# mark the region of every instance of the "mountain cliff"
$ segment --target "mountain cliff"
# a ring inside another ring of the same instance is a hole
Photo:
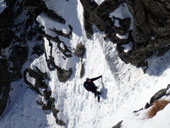
[[[72,128],[129,128],[133,127],[138,128],[169,128],[168,114],[169,110],[169,81],[169,72],[170,58],[169,54],[170,34],[170,12],[170,2],[165,0],[159,0],[155,1],[147,0],[136,0],[134,1],[126,0],[32,0],[1,0],[0,3],[0,105],[0,127],[5,128],[57,128],[61,127]],[[101,94],[101,101],[99,104],[93,94],[87,91],[83,86],[85,80],[102,74],[102,79],[95,81]]]

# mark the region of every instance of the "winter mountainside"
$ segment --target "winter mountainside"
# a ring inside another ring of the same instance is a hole
[[[169,48],[170,40],[169,36],[170,32],[170,24],[169,19],[170,1],[159,0],[155,2],[148,0],[133,2],[129,0],[29,0],[0,0],[0,78],[0,128],[170,128],[170,84],[170,53]],[[94,94],[86,90],[83,85],[87,78],[92,78],[102,75],[102,77],[94,82],[101,93],[101,98],[99,103]],[[162,11],[162,15],[160,16],[158,11]],[[160,10],[154,9],[158,6]]]

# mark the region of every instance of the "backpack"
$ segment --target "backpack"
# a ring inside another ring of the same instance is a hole
[[[86,82],[85,81],[84,86],[88,91],[90,91],[90,86],[88,82]]]

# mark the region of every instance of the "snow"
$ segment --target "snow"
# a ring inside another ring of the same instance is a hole
[[[69,0],[68,2],[64,0],[65,1],[61,0],[49,0],[45,2],[47,3],[46,4],[48,8],[55,11],[56,12],[66,20],[66,24],[68,25],[71,24],[74,29],[73,30],[76,35],[81,36],[82,34],[82,27],[80,21],[80,19],[83,19],[83,9],[81,3],[80,5],[80,1],[76,0]]]
[[[168,114],[170,111],[170,104],[168,104],[162,111],[158,112],[156,116],[154,117],[152,118],[154,119],[146,120],[148,121],[144,124],[143,128],[148,128],[152,127],[157,128],[163,127],[164,128],[169,128],[170,127],[170,123],[168,119],[170,118],[170,115]]]
[[[2,13],[6,7],[6,4],[4,0],[0,0],[0,13]]]
[[[66,19],[66,24],[62,24],[54,22],[43,13],[38,16],[37,21],[43,26],[46,33],[52,36],[57,36],[50,29],[54,28],[68,32],[68,25],[73,26],[73,33],[71,39],[62,38],[66,45],[70,47],[71,51],[79,43],[85,44],[86,49],[86,53],[83,60],[85,67],[85,74],[83,78],[80,78],[80,72],[81,62],[79,58],[73,55],[73,57],[66,60],[62,58],[62,54],[58,54],[59,51],[55,42],[51,41],[53,45],[52,55],[55,57],[55,63],[61,67],[66,69],[73,68],[73,73],[70,79],[65,83],[59,83],[56,70],[52,71],[48,70],[45,60],[45,56],[43,55],[36,59],[31,64],[28,60],[24,66],[25,67],[31,65],[32,69],[35,65],[44,72],[47,72],[50,78],[49,85],[52,91],[52,95],[55,99],[55,105],[59,112],[58,117],[66,123],[66,128],[111,128],[119,121],[124,120],[121,128],[169,128],[170,121],[169,120],[170,105],[168,105],[154,117],[150,119],[146,118],[147,109],[135,114],[132,111],[142,108],[159,89],[166,88],[170,81],[169,77],[170,75],[170,51],[165,55],[159,58],[154,56],[149,59],[149,67],[145,74],[141,68],[137,68],[130,64],[126,64],[122,61],[120,59],[116,50],[116,45],[109,41],[103,41],[104,34],[100,33],[95,33],[91,39],[87,39],[83,25],[83,9],[79,0],[71,0],[67,1],[59,0],[49,0],[45,2],[49,8],[55,11]],[[22,86],[16,96],[15,89],[13,92],[14,99],[12,99],[4,115],[0,120],[0,128],[62,128],[56,124],[52,113],[48,111],[44,111],[36,104],[36,100],[40,99],[40,97],[27,87],[27,85],[22,80],[14,85],[21,84]],[[104,77],[94,82],[103,93],[100,104],[94,97],[94,94],[86,91],[83,86],[83,83],[87,77],[95,77],[101,75]],[[130,15],[124,12],[128,11],[122,6],[112,14],[118,17],[123,18],[127,17]],[[50,54],[50,49],[49,42],[45,37],[44,39],[46,52],[49,57]],[[96,0],[97,4],[103,2],[102,0]]]
[[[121,35],[117,33],[116,32],[116,36],[120,39],[127,39],[129,34],[128,33],[125,35]]]
[[[145,118],[137,117],[133,114],[134,115],[129,116],[127,120],[122,123],[122,128],[131,128],[133,124],[133,127],[138,128],[161,128],[161,127],[165,128],[169,128],[170,126],[169,120],[168,120],[170,116],[168,113],[170,112],[170,104],[168,104],[163,110],[158,112],[153,118],[149,119]]]
[[[110,17],[114,16],[115,17],[122,19],[127,18],[131,18],[131,22],[130,29],[133,29],[133,23],[132,25],[133,21],[133,18],[127,6],[127,4],[123,3],[125,4],[122,4],[118,7],[120,8],[118,8],[114,11],[111,13],[110,12]]]
[[[48,125],[45,113],[43,111],[40,106],[37,105],[36,100],[38,97],[36,93],[29,89],[28,89],[27,85],[23,85],[23,81],[19,81],[12,84],[13,89],[11,92],[13,96],[9,105],[8,106],[7,110],[6,110],[4,115],[1,117],[0,122],[0,127],[3,128],[30,128],[47,127]]]
[[[151,40],[155,40],[155,37],[153,36],[152,35]]]
[[[99,5],[105,1],[106,0],[92,0],[90,1],[94,1]]]
[[[129,44],[125,44],[121,46],[124,47],[124,52],[126,53],[131,50],[132,50],[133,44],[131,41]]]
[[[35,79],[31,77],[29,77],[28,73],[26,76],[29,78],[27,79],[33,86],[35,83]]]

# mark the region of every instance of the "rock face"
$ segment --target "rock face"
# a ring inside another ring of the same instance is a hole
[[[27,61],[29,53],[28,41],[32,41],[35,36],[36,39],[32,54],[36,54],[39,56],[44,53],[49,71],[56,70],[59,82],[66,82],[72,74],[72,69],[64,69],[56,65],[52,54],[53,46],[52,41],[56,43],[60,53],[64,59],[68,59],[72,57],[73,53],[65,43],[59,37],[70,39],[71,38],[73,29],[71,25],[67,25],[65,19],[52,10],[48,9],[44,1],[45,0],[5,0],[7,6],[0,15],[0,81],[0,116],[4,112],[9,98],[9,94],[11,87],[10,85],[12,81],[16,81],[22,78],[22,74],[21,70],[25,62]],[[170,2],[163,0],[122,0],[105,0],[102,4],[98,5],[94,0],[80,0],[84,9],[84,25],[88,39],[93,35],[93,25],[97,26],[99,30],[105,32],[105,39],[109,38],[112,42],[117,44],[117,48],[120,58],[126,63],[130,63],[139,66],[147,66],[145,60],[156,52],[162,55],[170,48],[169,43],[170,45]],[[51,95],[51,90],[49,90],[48,83],[44,82],[49,80],[47,73],[42,73],[36,66],[35,69],[27,68],[24,72],[24,77],[25,81],[29,86],[33,90],[46,100],[46,105],[43,101],[37,103],[41,105],[43,110],[51,110],[56,119],[56,123],[60,125],[65,125],[63,121],[58,119],[57,115],[59,111],[55,108],[54,99]],[[36,21],[37,16],[43,11],[50,19],[67,26],[70,31],[65,33],[55,28],[49,30],[56,34],[55,38],[45,33]],[[134,29],[131,31],[130,24],[132,23],[130,16],[123,19],[113,16],[111,18],[110,14],[120,6],[124,6],[126,4],[133,17],[134,21],[133,23]],[[163,89],[156,93],[151,99],[146,108],[151,107],[152,103],[168,93],[169,86],[165,89]],[[50,54],[48,54],[42,50],[43,46],[38,44],[36,40],[42,41],[42,37],[45,37],[49,42]],[[86,48],[81,44],[75,49],[75,54],[82,59]],[[125,53],[122,45],[132,43],[132,49]],[[35,84],[28,82],[26,74],[35,79]],[[127,39],[120,39],[116,36],[117,34],[122,35],[128,35]],[[84,64],[82,63],[80,75],[82,77],[84,73]],[[115,126],[112,128],[120,128],[122,121]],[[19,17],[22,17],[25,16],[21,21],[15,20]],[[115,22],[118,22],[119,27],[115,26]],[[6,55],[7,51],[9,55]]]
[[[12,73],[10,73],[9,68],[9,64],[7,59],[6,56],[3,55],[3,49],[6,48],[11,45],[12,41],[14,37],[15,36],[13,31],[9,30],[8,31],[8,26],[10,26],[12,25],[13,17],[13,10],[12,12],[13,5],[11,5],[15,3],[15,1],[10,2],[12,3],[5,3],[10,7],[5,8],[3,12],[0,15],[0,19],[3,19],[1,20],[0,21],[0,43],[1,41],[0,48],[0,57],[1,55],[0,62],[0,114],[1,116],[6,107],[8,100],[10,89],[11,77]],[[8,37],[10,38],[7,38]]]
[[[84,56],[86,50],[84,45],[81,43],[77,45],[74,53],[75,53],[75,55],[81,58]]]
[[[0,42],[0,94],[0,115],[2,115],[4,111],[9,100],[9,93],[11,89],[11,82],[20,80],[22,78],[22,74],[21,70],[24,64],[28,58],[28,53],[29,51],[28,46],[28,42],[32,40],[34,36],[38,36],[37,32],[36,31],[36,26],[31,15],[26,12],[23,8],[23,4],[19,1],[15,0],[11,1],[9,0],[5,0],[7,6],[6,7],[0,14]],[[15,20],[19,17],[22,17],[20,20]],[[29,17],[25,18],[22,16],[26,16],[26,15]],[[33,53],[37,55],[37,52]],[[37,44],[36,42],[35,40],[35,44]]]
[[[25,0],[23,1],[24,7],[24,8],[30,12],[34,17],[35,19],[41,12],[45,12],[47,15],[48,16],[54,20],[56,21],[64,24],[65,22],[65,20],[60,16],[51,10],[49,10],[46,6],[45,2],[41,0],[35,0],[37,1],[33,0]]]
[[[119,57],[126,63],[130,63],[139,67],[142,66],[147,66],[147,62],[145,60],[156,52],[159,52],[162,56],[169,48],[170,38],[168,37],[170,34],[170,21],[169,23],[170,18],[169,13],[170,15],[170,2],[162,0],[155,1],[149,0],[138,0],[134,1],[128,0],[106,0],[98,6],[93,0],[93,2],[82,0],[81,1],[84,8],[84,22],[87,35],[88,38],[93,35],[92,24],[96,25],[100,31],[104,31],[107,39],[108,37],[112,42],[117,44],[117,49],[119,53]],[[126,3],[132,15],[134,20],[133,25],[135,30],[130,30],[130,18],[121,19],[116,17],[111,17],[108,15],[121,5],[125,4]],[[124,52],[123,44],[130,44],[128,43],[133,42],[132,50],[128,51],[129,52]],[[130,36],[126,39],[119,39],[116,35],[116,33],[123,35],[127,34]],[[119,22],[119,27],[113,25],[116,20]]]
[[[168,36],[170,33],[170,25],[169,21],[170,17],[168,14],[170,13],[170,8],[167,8],[170,6],[170,2],[166,2],[162,0],[155,1],[149,0],[137,0],[134,2],[127,0],[127,4],[130,11],[133,16],[134,20],[134,42],[132,51],[130,51],[126,54],[122,52],[122,54],[120,51],[120,57],[126,62],[130,62],[133,64],[139,64],[154,53],[155,52],[160,50],[165,47],[170,43],[170,39]],[[129,59],[124,59],[127,58]]]
[[[10,84],[11,80],[10,81],[11,76],[10,78],[10,73],[8,69],[8,63],[6,59],[4,58],[5,59],[0,59],[0,87],[1,85],[0,90],[0,115],[2,114],[4,110],[5,110],[9,95],[10,88]]]
[[[44,101],[40,100],[42,101],[36,101],[38,105],[41,105],[43,110],[50,110],[53,114],[54,118],[55,116],[56,122],[57,124],[62,126],[66,125],[65,124],[62,120],[58,119],[58,115],[57,115],[59,111],[55,107],[55,100],[51,95],[52,91],[50,90],[47,82],[45,82],[50,80],[51,79],[47,76],[49,75],[45,72],[45,73],[41,71],[38,67],[33,67],[36,69],[34,70],[30,68],[25,69],[24,74],[24,79],[27,84],[28,84],[31,89],[41,96]],[[33,85],[27,78],[28,75],[35,80],[35,82]]]
[[[3,30],[5,31],[0,31],[0,43],[1,41],[0,49],[9,47],[12,41],[15,37],[15,35],[13,31],[7,30]],[[4,37],[8,37],[9,38],[4,38]]]
[[[90,24],[90,16],[93,11],[97,6],[98,8],[98,5],[94,2],[96,1],[84,0],[80,0],[83,6],[84,10],[84,25],[86,32],[87,37],[89,38],[93,35],[92,24],[91,22]]]
[[[22,65],[24,64],[27,59],[28,55],[28,50],[26,46],[22,46],[16,45],[13,47],[13,49],[9,57],[9,61],[11,61],[13,65],[13,69],[12,69],[14,74],[12,78],[10,79],[14,80],[17,80],[21,78],[22,77],[21,72]]]
[[[72,69],[70,67],[68,70],[60,67],[55,63],[55,59],[53,53],[53,42],[57,44],[57,47],[59,51],[58,54],[61,54],[64,59],[68,59],[72,57],[72,53],[68,47],[65,43],[65,42],[60,39],[60,35],[64,38],[70,39],[72,35],[72,29],[73,29],[71,25],[68,25],[68,29],[71,30],[67,33],[64,33],[64,32],[55,28],[51,29],[52,28],[48,29],[57,35],[53,37],[44,31],[43,32],[43,27],[39,27],[39,23],[35,21],[38,24],[37,29],[38,33],[43,37],[47,39],[49,44],[49,53],[46,51],[48,51],[45,46],[44,48],[45,48],[44,52],[45,56],[45,58],[49,71],[56,71],[58,78],[59,82],[66,82],[70,77],[72,73]],[[43,73],[38,67],[34,67],[34,69],[29,67],[30,68],[25,69],[24,73],[24,77],[25,83],[27,83],[29,87],[37,93],[42,99],[41,101],[37,101],[37,104],[41,105],[43,110],[48,110],[52,112],[55,118],[58,125],[64,126],[65,124],[62,120],[58,119],[58,112],[60,111],[55,108],[55,100],[51,95],[52,91],[51,91],[49,86],[48,85],[49,78],[46,72]],[[25,9],[32,15],[34,20],[36,20],[37,16],[42,12],[46,14],[48,18],[49,18],[59,23],[63,24],[67,21],[60,16],[55,12],[52,10],[48,9],[44,1],[42,0],[24,0],[23,4]],[[29,81],[28,77],[32,78],[36,82],[32,83]],[[39,48],[35,47],[34,53],[36,50],[39,54]]]
[[[170,87],[170,83],[167,87],[167,88],[162,89],[157,92],[151,97],[150,102],[150,106],[157,100],[158,100],[162,97],[170,94],[167,93],[167,92]]]
[[[121,128],[122,121],[121,121],[114,126],[111,128]]]

